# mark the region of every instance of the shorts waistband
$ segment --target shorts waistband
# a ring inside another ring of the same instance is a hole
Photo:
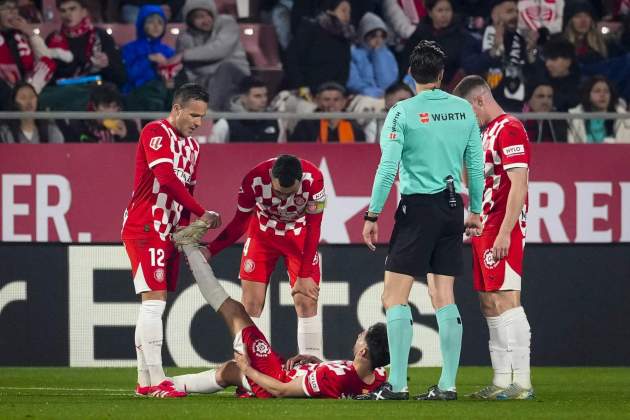
[[[408,195],[402,194],[400,198],[410,202],[418,202],[438,199],[443,200],[444,196],[448,196],[448,191],[449,190],[445,189],[437,193],[429,194],[420,193],[414,194],[406,194]],[[456,195],[458,197],[461,195],[457,192]]]

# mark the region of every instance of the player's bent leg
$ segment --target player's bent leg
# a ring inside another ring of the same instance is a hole
[[[241,279],[242,294],[241,301],[246,311],[256,325],[263,333],[267,337],[269,336],[269,332],[264,328],[260,319],[262,312],[264,308],[267,288],[268,283],[243,279]]]
[[[416,396],[416,400],[457,400],[456,385],[456,380],[460,357],[463,329],[460,313],[455,302],[453,290],[454,277],[445,275],[429,273],[427,277],[429,292],[433,306],[436,310],[436,316],[439,330],[440,346],[443,362],[441,374],[438,384],[429,388],[427,392]]]
[[[299,354],[306,354],[315,356],[323,361],[323,339],[321,319],[317,313],[317,301],[302,294],[298,293],[293,296],[296,313],[298,318],[297,327],[297,332],[298,350]]]
[[[242,383],[242,375],[240,370],[234,361],[229,361],[222,364],[217,368],[193,374],[182,375],[176,376],[172,378],[175,385],[176,389],[189,393],[197,393],[210,394],[218,392],[229,386],[240,386]]]

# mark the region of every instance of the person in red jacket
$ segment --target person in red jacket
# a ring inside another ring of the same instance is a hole
[[[309,354],[323,359],[321,319],[317,315],[317,305],[321,273],[317,250],[326,198],[322,173],[312,162],[289,155],[283,155],[260,163],[245,175],[238,196],[236,213],[233,219],[215,240],[202,250],[208,259],[235,242],[247,231],[247,237],[243,249],[239,276],[242,284],[242,302],[247,312],[260,328],[260,317],[263,309],[268,282],[279,258],[283,256],[289,275],[293,298],[298,319],[297,334],[299,354]]]
[[[166,307],[167,291],[175,291],[179,269],[179,256],[170,238],[177,226],[188,226],[191,212],[206,222],[211,229],[220,226],[220,217],[217,213],[206,211],[193,197],[199,160],[199,144],[191,135],[194,130],[199,127],[208,107],[208,93],[197,84],[185,84],[175,92],[171,113],[166,119],[153,121],[146,125],[141,133],[137,148],[134,186],[132,198],[124,213],[122,239],[131,262],[135,292],[141,295],[142,303],[135,333],[135,342],[138,364],[138,383],[135,390],[138,395],[161,397],[181,397],[187,394],[175,390],[172,381],[166,378],[162,366],[161,352],[163,337],[162,316]]]

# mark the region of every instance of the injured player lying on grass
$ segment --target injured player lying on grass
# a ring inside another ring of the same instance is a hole
[[[215,311],[220,314],[234,340],[233,344],[235,359],[224,363],[215,369],[195,374],[182,375],[173,377],[173,383],[178,390],[196,393],[215,393],[229,386],[242,387],[248,391],[248,395],[260,398],[277,397],[306,397],[339,398],[359,395],[373,391],[384,383],[387,376],[383,367],[389,363],[389,358],[386,326],[382,323],[376,324],[359,334],[353,349],[353,360],[324,362],[310,355],[298,355],[285,362],[275,353],[265,337],[255,325],[241,303],[230,298],[216,278],[211,268],[185,229],[173,236],[186,255],[190,268],[202,294]]]

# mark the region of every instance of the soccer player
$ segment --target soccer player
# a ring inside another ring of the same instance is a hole
[[[312,162],[289,155],[282,155],[261,163],[248,172],[243,179],[237,199],[237,210],[233,219],[213,242],[203,252],[208,258],[216,256],[219,252],[236,241],[247,231],[247,237],[243,249],[239,276],[242,284],[242,302],[247,312],[260,328],[259,318],[263,309],[268,282],[278,259],[284,257],[289,274],[295,308],[298,317],[297,334],[299,353],[315,355],[323,360],[321,319],[317,315],[317,304],[321,274],[317,250],[326,198],[322,174]]]
[[[482,78],[477,76],[466,76],[456,87],[454,93],[470,102],[481,126],[486,126],[483,135],[483,148],[485,155],[485,183],[482,220],[483,224],[482,234],[472,238],[474,288],[479,292],[480,306],[489,328],[489,347],[494,376],[492,384],[473,394],[473,398],[488,399],[533,399],[534,395],[530,375],[530,325],[520,301],[521,281],[525,240],[530,147],[527,134],[521,122],[504,111],[493,98],[490,88]]]
[[[216,369],[194,374],[173,377],[176,388],[184,392],[213,393],[232,385],[241,386],[258,398],[285,397],[341,398],[370,392],[380,387],[386,379],[386,373],[383,367],[389,363],[386,326],[382,323],[374,325],[359,334],[353,348],[353,360],[346,360],[323,362],[313,355],[299,355],[292,358],[285,364],[278,354],[272,348],[262,332],[258,329],[242,304],[230,298],[217,280],[200,249],[195,245],[188,244],[183,246],[190,268],[202,294],[215,311],[221,315],[232,336],[236,360],[225,362]]]
[[[474,230],[482,227],[480,218],[483,183],[483,166],[480,134],[475,115],[469,103],[439,89],[444,73],[445,54],[435,42],[421,41],[412,52],[410,59],[410,72],[416,83],[417,96],[396,103],[388,113],[380,138],[382,154],[374,182],[369,209],[365,216],[363,238],[370,249],[374,250],[378,235],[377,220],[400,166],[400,182],[402,195],[396,215],[385,266],[383,301],[386,313],[391,363],[390,380],[377,391],[366,395],[361,399],[408,399],[407,376],[408,359],[412,340],[412,313],[407,300],[415,277],[427,277],[430,298],[436,313],[443,364],[439,383],[415,398],[422,400],[452,400],[457,398],[456,377],[461,349],[462,323],[453,293],[454,277],[462,271],[462,235],[464,231],[464,209],[459,193],[461,189],[460,175],[464,161],[468,172],[471,213],[465,224]]]
[[[166,379],[162,366],[161,354],[163,337],[162,316],[164,312],[167,298],[167,291],[175,291],[179,266],[179,258],[170,237],[175,227],[188,225],[191,212],[214,228],[220,226],[220,216],[216,213],[206,211],[192,196],[196,181],[199,152],[199,143],[190,135],[200,126],[207,109],[208,93],[196,84],[185,84],[175,92],[170,115],[165,119],[151,122],[145,126],[141,133],[137,149],[133,195],[124,215],[122,237],[125,248],[131,262],[135,292],[141,295],[141,305],[135,332],[135,342],[138,366],[137,394],[164,397],[180,397],[186,394],[175,390],[171,382]]]

